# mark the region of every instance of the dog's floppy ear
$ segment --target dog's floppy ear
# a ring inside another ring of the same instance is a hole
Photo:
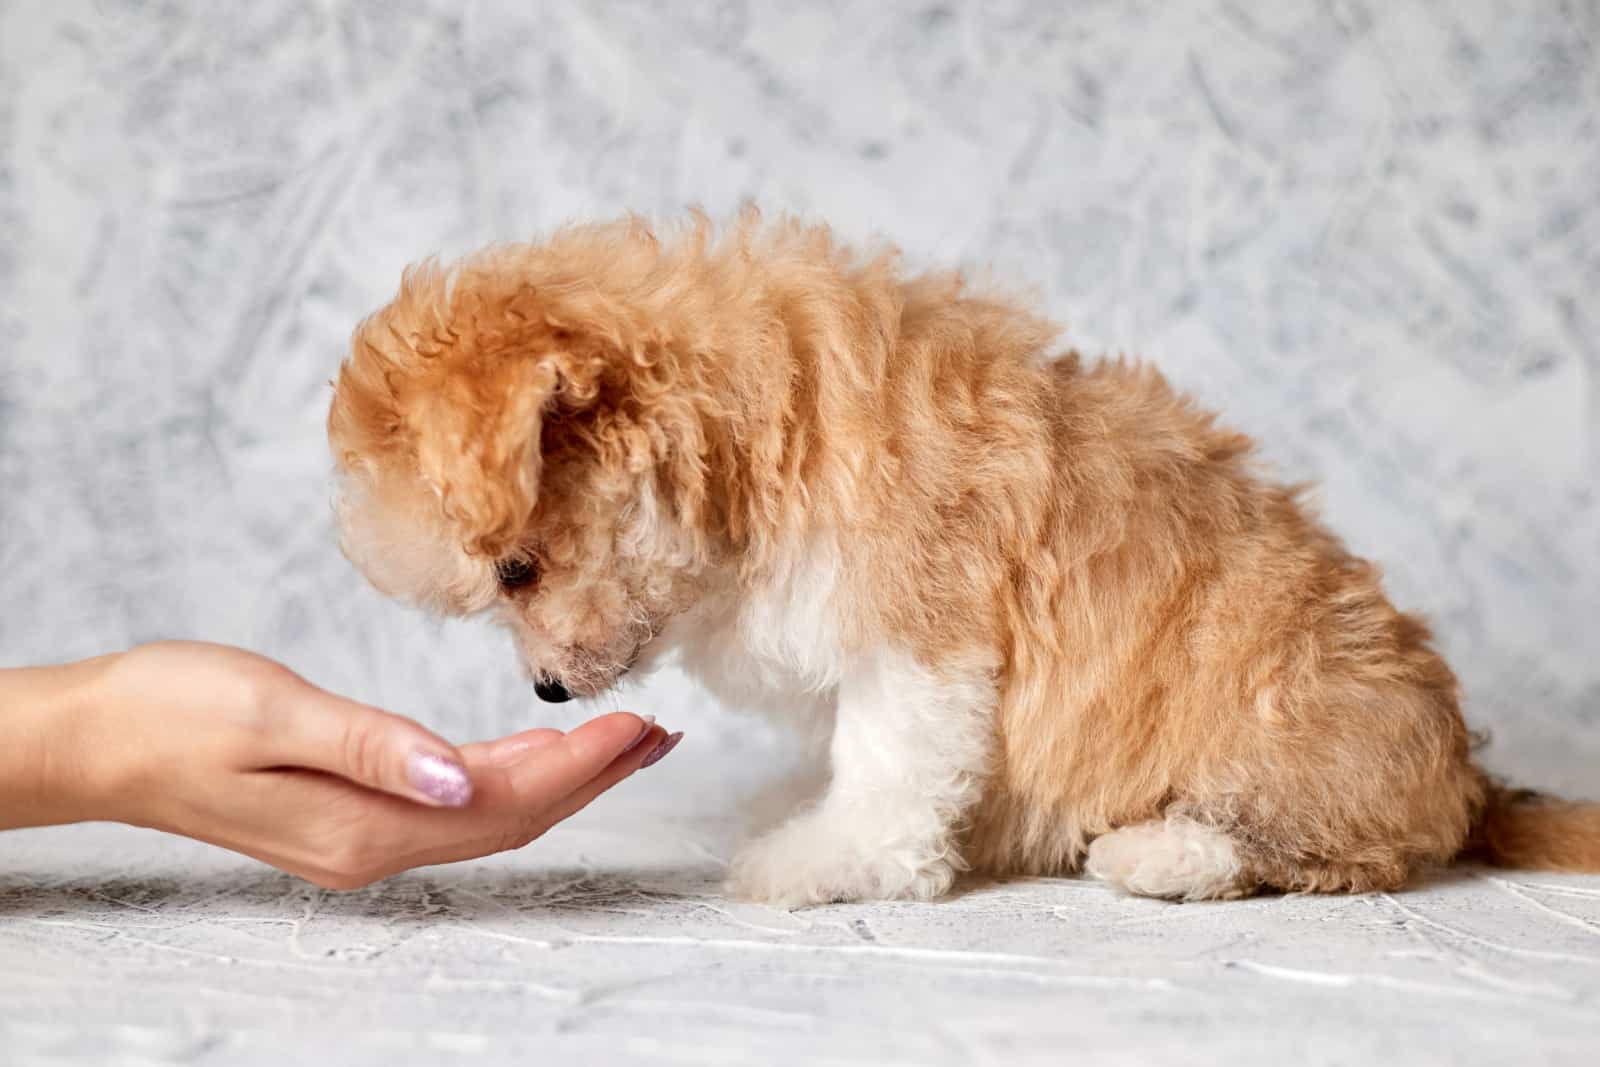
[[[512,547],[524,528],[536,502],[541,462],[539,443],[544,407],[555,388],[555,370],[531,360],[503,359],[477,376],[448,376],[433,383],[435,389],[414,399],[417,459],[421,475],[438,496],[446,518],[458,529],[469,553],[496,558]]]
[[[412,413],[419,471],[438,496],[446,518],[457,528],[469,553],[495,558],[516,547],[537,502],[542,461],[541,438],[544,424],[557,408],[581,407],[593,399],[603,359],[590,338],[581,339],[551,316],[532,285],[507,285],[504,275],[480,267],[459,272],[448,300],[448,324],[427,336],[408,339],[425,367],[432,362],[435,373],[423,373],[414,382],[418,392],[406,406]]]
[[[438,500],[442,515],[470,554],[496,559],[515,549],[536,506],[550,420],[596,407],[606,366],[615,363],[618,341],[612,309],[588,290],[542,290],[525,280],[529,272],[517,255],[491,250],[446,271],[430,260],[407,270],[395,300],[359,324],[352,339],[352,356],[342,365],[329,418],[329,431],[350,470],[372,466],[376,454],[404,455]]]

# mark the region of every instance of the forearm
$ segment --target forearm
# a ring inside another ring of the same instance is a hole
[[[94,684],[110,657],[64,665],[32,668],[0,669],[0,830],[74,822],[97,817],[93,809],[89,761],[99,743],[90,735],[90,724],[94,719]]]

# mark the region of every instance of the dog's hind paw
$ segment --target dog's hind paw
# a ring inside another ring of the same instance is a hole
[[[1225,833],[1181,817],[1173,817],[1163,821],[1152,821],[1121,828],[1096,838],[1090,845],[1085,866],[1090,874],[1130,894],[1180,900],[1223,899],[1246,895],[1249,889],[1235,845]]]

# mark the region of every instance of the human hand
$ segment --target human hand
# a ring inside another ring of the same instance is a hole
[[[469,859],[523,846],[638,769],[665,755],[682,734],[667,735],[651,721],[623,712],[599,717],[566,734],[544,729],[457,748],[413,721],[323,691],[276,662],[236,648],[169,641],[66,667],[15,672],[9,689],[0,679],[0,706],[11,703],[6,724],[25,728],[17,751],[33,754],[28,797],[0,809],[0,826],[99,819],[125,822],[189,836],[248,855],[332,889],[357,888],[411,867]],[[7,777],[0,787],[16,793],[16,782]]]

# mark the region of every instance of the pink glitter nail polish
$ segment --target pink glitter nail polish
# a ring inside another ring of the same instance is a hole
[[[640,764],[640,769],[650,767],[666,756],[678,743],[684,735],[681,731],[669,735],[656,745]]]
[[[409,782],[419,792],[444,806],[453,807],[465,806],[471,800],[472,788],[465,769],[457,763],[435,753],[414,750],[409,757],[407,769]]]

